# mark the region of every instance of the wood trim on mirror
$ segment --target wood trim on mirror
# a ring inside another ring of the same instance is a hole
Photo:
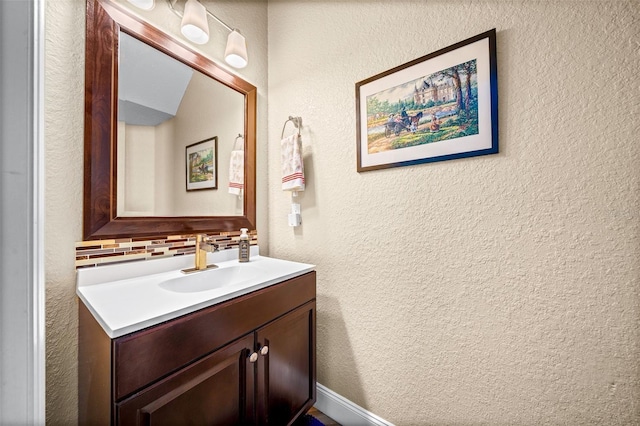
[[[136,17],[111,0],[87,0],[86,34],[85,94],[83,240],[89,240],[126,237],[153,237],[213,232],[236,231],[242,228],[255,229],[256,219],[256,113],[257,91],[256,87],[229,72],[162,32]],[[129,217],[117,217],[116,153],[118,80],[118,36],[120,29],[237,91],[245,96],[245,184],[242,216]]]

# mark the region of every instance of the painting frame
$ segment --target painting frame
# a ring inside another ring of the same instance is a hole
[[[185,147],[185,167],[186,191],[206,190],[217,189],[218,177],[218,137],[215,136],[210,138],[194,143]]]
[[[356,83],[356,115],[357,171],[361,172],[498,153],[498,103],[496,47],[496,30],[492,29]]]

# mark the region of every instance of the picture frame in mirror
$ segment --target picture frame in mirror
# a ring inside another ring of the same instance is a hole
[[[190,191],[210,189],[217,189],[218,175],[218,139],[216,135],[214,137],[189,145],[185,147],[185,164],[186,190]]]

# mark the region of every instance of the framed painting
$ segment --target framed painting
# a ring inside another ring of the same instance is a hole
[[[209,189],[217,189],[217,175],[218,171],[217,162],[217,145],[218,139],[217,136],[190,145],[185,148],[186,152],[186,191]]]
[[[357,145],[357,172],[498,153],[497,71],[496,58],[496,31],[493,29],[356,83]]]

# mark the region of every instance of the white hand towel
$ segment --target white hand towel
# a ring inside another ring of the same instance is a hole
[[[295,134],[284,138],[281,142],[282,174],[282,189],[286,191],[304,191],[305,187],[305,181],[303,164],[302,147],[300,135]]]
[[[229,176],[229,193],[236,195],[240,195],[241,192],[244,187],[244,151],[240,150],[233,150],[230,157]]]

